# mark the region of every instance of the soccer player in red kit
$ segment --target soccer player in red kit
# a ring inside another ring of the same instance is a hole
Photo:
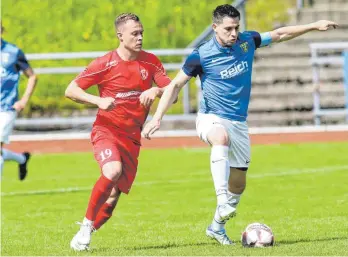
[[[120,14],[115,21],[116,31],[120,44],[117,49],[91,62],[86,69],[71,82],[66,90],[65,96],[77,102],[93,104],[99,108],[91,134],[91,141],[93,145],[94,155],[101,169],[101,174],[92,191],[85,216],[79,230],[70,243],[71,248],[78,251],[89,250],[92,232],[100,227],[110,218],[122,191],[127,195],[136,176],[140,146],[141,130],[146,119],[151,105],[156,97],[160,97],[164,87],[170,83],[170,79],[166,74],[162,64],[155,55],[142,51],[143,28],[139,19],[135,14]],[[93,85],[98,85],[100,96],[94,96],[84,91]],[[159,87],[152,87],[153,81]]]

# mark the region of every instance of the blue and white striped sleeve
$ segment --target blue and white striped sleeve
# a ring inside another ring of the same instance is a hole
[[[262,33],[260,34],[261,40],[261,42],[260,47],[267,46],[271,44],[272,43],[272,39],[271,34],[270,32],[264,32],[266,33]]]
[[[249,33],[251,34],[254,40],[255,44],[255,48],[258,48],[270,45],[272,42],[272,38],[270,32],[261,33],[261,34],[255,31],[250,31]]]

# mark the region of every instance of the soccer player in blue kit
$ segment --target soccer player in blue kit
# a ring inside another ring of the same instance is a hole
[[[256,49],[270,44],[289,40],[311,31],[324,31],[338,26],[335,22],[323,20],[305,25],[283,27],[266,33],[260,33],[252,31],[239,32],[240,14],[237,9],[227,4],[218,6],[213,12],[213,24],[214,36],[194,50],[187,58],[181,70],[166,89],[160,101],[157,109],[152,119],[144,128],[142,133],[144,137],[149,139],[154,132],[159,129],[161,120],[165,113],[178,95],[181,88],[193,77],[199,76],[201,81],[202,97],[196,123],[197,132],[200,139],[211,145],[210,166],[217,198],[217,207],[211,224],[206,231],[206,235],[224,245],[234,244],[226,234],[225,227],[226,222],[236,214],[236,209],[246,185],[246,174],[250,161],[250,143],[248,131],[248,126],[246,121],[250,96],[253,59]]]
[[[30,98],[37,82],[37,78],[29,64],[22,50],[21,50],[16,46],[2,39],[2,34],[4,29],[1,23],[1,55],[0,72],[1,76],[0,97],[0,177],[1,177],[4,164],[4,161],[16,161],[19,167],[18,174],[20,180],[24,180],[27,175],[27,164],[31,154],[27,152],[21,153],[17,153],[4,148],[3,149],[3,144],[9,144],[9,137],[12,131],[18,113],[24,109]],[[28,77],[28,81],[26,89],[21,99],[19,99],[18,90],[19,80],[21,71]]]

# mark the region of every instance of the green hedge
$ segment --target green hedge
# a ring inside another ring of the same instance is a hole
[[[217,5],[226,3],[226,1],[218,0],[213,1],[191,0],[144,0],[140,1],[134,0],[123,1],[119,0],[31,0],[2,0],[3,11],[2,22],[6,30],[4,35],[4,39],[17,45],[26,53],[71,52],[86,51],[107,51],[117,47],[113,23],[116,16],[123,12],[133,12],[139,15],[145,28],[144,49],[173,48],[184,48],[202,32],[211,22],[211,12]],[[36,90],[29,107],[22,115],[31,116],[37,113],[41,115],[52,115],[59,112],[69,115],[69,111],[91,107],[73,103],[63,97],[65,88],[76,75],[41,75]],[[286,11],[296,0],[249,0],[247,4],[247,15],[248,29],[263,31],[272,29],[274,24],[285,22],[287,18]],[[86,66],[90,60],[65,60],[63,61],[39,61],[31,62],[32,67],[67,66]],[[182,104],[178,103],[171,110],[172,114],[182,112]],[[26,79],[22,78],[20,84],[21,95],[26,85]],[[196,85],[191,85],[190,91],[195,95]],[[194,97],[191,101],[194,109],[197,104]],[[175,73],[169,74],[172,78]],[[95,89],[91,92],[96,93]]]

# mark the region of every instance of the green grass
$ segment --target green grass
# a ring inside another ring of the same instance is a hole
[[[91,253],[75,253],[69,249],[69,242],[78,229],[74,222],[83,218],[92,185],[100,173],[90,153],[36,155],[30,163],[30,173],[26,181],[18,182],[16,164],[6,163],[2,184],[2,224],[1,255],[100,255],[215,255],[346,255],[348,247],[348,193],[347,188],[348,174],[348,143],[332,143],[326,144],[274,145],[268,146],[254,146],[252,162],[248,175],[248,185],[238,208],[238,215],[227,224],[227,231],[231,238],[237,242],[237,246],[223,247],[205,237],[205,229],[210,222],[215,209],[215,197],[209,167],[209,149],[143,150],[140,157],[139,173],[130,195],[122,196],[112,219],[93,236]],[[240,243],[240,234],[248,224],[256,221],[267,224],[273,229],[276,240],[276,246],[272,248],[258,249],[244,249]],[[81,191],[30,195],[26,192],[37,190],[51,190],[78,187]],[[19,195],[7,195],[12,192]]]

